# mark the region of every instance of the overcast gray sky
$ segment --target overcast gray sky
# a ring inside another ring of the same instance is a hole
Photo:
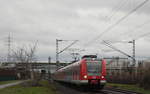
[[[115,41],[128,41],[136,39],[136,57],[150,57],[150,35],[148,35],[150,27],[150,3],[149,1],[144,5],[132,14],[122,21],[108,32],[104,33],[101,37],[91,43],[89,42],[91,41],[116,22],[123,17],[140,4],[146,0],[0,0],[0,39],[1,37],[0,44],[0,53],[1,57],[5,57],[7,53],[7,48],[6,44],[8,34],[10,33],[12,37],[12,48],[15,49],[18,47],[22,47],[25,45],[27,46],[33,44],[38,39],[38,45],[36,55],[38,56],[38,60],[43,61],[47,61],[47,57],[51,56],[54,61],[55,59],[56,39],[75,40],[79,40],[79,42],[75,44],[73,48],[85,49],[85,51],[81,53],[81,55],[86,54],[98,54],[101,56],[124,56],[119,53],[112,50],[101,44],[100,44],[102,40]],[[132,55],[132,45],[127,43],[116,43],[112,45],[114,45],[120,49]],[[69,60],[65,58],[71,58],[68,51],[61,55],[62,61]],[[64,42],[60,44],[60,49],[61,49],[72,42]]]

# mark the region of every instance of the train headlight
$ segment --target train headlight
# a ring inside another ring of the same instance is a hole
[[[101,76],[102,80],[104,77],[105,76]]]
[[[85,80],[87,77],[87,75],[84,75]]]

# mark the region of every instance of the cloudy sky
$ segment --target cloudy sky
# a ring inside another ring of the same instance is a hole
[[[124,56],[103,45],[102,40],[106,40],[110,42],[115,46],[125,52],[132,55],[132,44],[127,43],[123,42],[115,42],[118,41],[130,41],[136,38],[136,57],[150,57],[150,33],[150,1],[146,2],[145,4],[116,25],[114,25],[118,21],[127,15],[138,6],[146,0],[0,0],[0,39],[1,37],[0,44],[0,53],[1,57],[5,57],[7,54],[7,39],[9,32],[12,38],[12,42],[11,45],[12,49],[16,49],[18,47],[22,47],[30,45],[34,45],[34,44],[38,39],[38,44],[36,53],[38,60],[43,61],[47,61],[47,57],[51,55],[53,62],[55,59],[56,39],[71,40],[79,40],[72,48],[80,49],[80,50],[84,49],[85,51],[80,52],[81,55],[86,54],[97,54],[103,57],[110,56],[108,57],[115,56]],[[62,53],[60,57],[61,60],[64,61],[71,57],[70,55],[71,51],[67,51]],[[62,49],[71,43],[71,41],[59,43],[59,48]],[[115,26],[106,32],[105,31],[113,25]]]

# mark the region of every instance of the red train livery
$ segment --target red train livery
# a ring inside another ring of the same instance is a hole
[[[56,71],[53,76],[54,76],[54,80],[58,81],[63,82],[79,85],[86,86],[94,87],[102,89],[106,83],[106,77],[105,79],[106,73],[106,61],[103,59],[92,58],[94,57],[92,56],[85,56],[79,61],[62,68]]]

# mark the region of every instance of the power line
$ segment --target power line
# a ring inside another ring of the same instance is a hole
[[[135,40],[137,40],[146,36],[150,35],[150,32],[146,33],[134,39]]]
[[[73,41],[70,45],[69,45],[59,52],[57,53],[59,54],[63,52],[76,43],[78,40]]]
[[[131,34],[135,32],[136,33],[138,29],[143,28],[145,25],[150,24],[150,18],[149,20],[144,22],[141,24],[135,26],[134,29],[127,31],[129,32],[124,32],[124,33],[117,35],[120,36],[125,35],[130,36]],[[148,36],[150,33],[146,33],[141,35],[138,37],[132,39],[136,40],[143,37]],[[124,41],[112,41],[110,42],[117,43],[122,42]],[[124,42],[126,42],[125,40]],[[129,33],[130,33],[130,34],[129,35]]]
[[[119,4],[118,8],[117,6],[113,8],[115,9],[112,10],[112,13],[108,19],[111,19],[120,9],[124,7],[127,3],[125,3],[129,0],[125,0],[125,2],[122,2],[122,0],[120,0],[120,2],[116,4],[118,5]],[[114,10],[115,12],[113,12]],[[120,3],[121,3],[121,4],[120,5]],[[117,11],[115,11],[115,10],[116,10]]]
[[[122,51],[109,43],[105,41],[102,41],[106,44],[103,44],[115,50],[116,51],[117,51],[125,55],[133,60],[133,64],[134,66],[136,61],[135,60],[135,40],[131,41],[128,43],[133,43],[133,56],[130,55]]]
[[[131,32],[132,32],[132,33],[137,31],[139,29],[150,23],[150,20],[149,20],[147,21],[146,21],[143,23],[139,25],[135,26],[136,27],[132,30],[131,30],[128,32],[123,33],[123,35],[125,35]]]
[[[121,22],[124,20],[133,13],[140,8],[146,3],[150,0],[146,0],[137,6],[132,10],[120,19],[115,23],[113,24],[105,30],[99,35],[91,41],[88,43],[87,44],[87,45],[90,44],[95,41],[101,37],[106,33],[110,31],[110,30],[116,26]]]
[[[109,43],[105,41],[102,41],[106,44],[103,44],[113,49],[114,50],[119,52],[127,56],[128,57],[133,57],[124,52],[115,47]]]
[[[113,13],[118,6],[118,5],[122,5],[123,4],[122,1],[123,0],[120,0],[120,3],[119,1],[111,11],[110,14],[111,12],[111,14],[108,19],[112,19],[111,18],[114,13]],[[122,4],[120,4],[121,2]],[[126,1],[127,1],[128,0],[126,0]]]
[[[79,40],[60,40],[56,39],[56,58],[57,70],[60,66],[59,58],[59,54],[60,54],[66,50],[77,42]],[[61,41],[73,41],[73,42],[64,48],[60,51],[59,50],[59,42],[63,42]]]

